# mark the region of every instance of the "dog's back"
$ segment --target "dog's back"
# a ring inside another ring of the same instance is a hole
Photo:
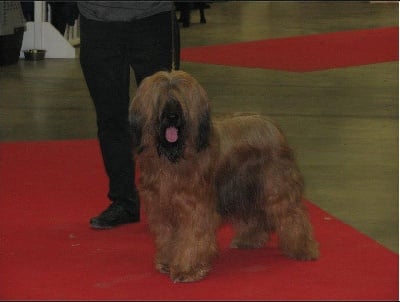
[[[220,142],[220,151],[223,156],[229,154],[236,149],[241,148],[255,147],[258,149],[262,149],[266,151],[279,148],[281,146],[287,145],[284,137],[281,131],[273,121],[263,116],[259,115],[242,114],[240,115],[236,115],[226,118],[220,120],[214,121],[214,125],[217,130]]]

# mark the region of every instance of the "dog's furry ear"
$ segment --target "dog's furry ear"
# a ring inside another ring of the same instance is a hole
[[[137,149],[140,147],[142,138],[142,133],[144,124],[144,120],[143,116],[141,116],[139,112],[138,112],[132,108],[131,109],[129,113],[130,133],[131,134],[132,146],[135,151],[139,151]]]
[[[191,89],[191,95],[189,98],[194,105],[193,110],[198,113],[198,125],[196,141],[196,145],[197,151],[201,151],[209,146],[211,131],[211,116],[209,103],[210,103],[207,93],[205,90],[197,80],[192,77],[190,81],[192,86]]]
[[[209,111],[205,111],[200,117],[199,121],[198,132],[196,143],[197,151],[200,151],[205,148],[209,146],[210,133],[211,127],[210,113]]]
[[[150,118],[153,106],[153,90],[151,89],[153,82],[152,78],[149,76],[144,79],[138,87],[134,97],[130,104],[129,109],[129,119],[133,150],[137,153],[140,153],[144,143],[143,141],[144,137],[144,128],[148,122],[149,118]]]

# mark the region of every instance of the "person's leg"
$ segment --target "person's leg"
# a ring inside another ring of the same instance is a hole
[[[109,180],[109,199],[130,213],[130,218],[120,220],[112,213],[106,212],[91,220],[92,227],[104,227],[116,225],[120,223],[138,221],[140,212],[138,195],[134,182],[134,166],[128,117],[129,97],[129,64],[125,47],[119,43],[119,37],[123,24],[119,23],[106,23],[88,20],[81,16],[81,45],[80,60],[83,73],[96,110],[98,137],[105,167]]]
[[[171,70],[172,68],[179,69],[180,63],[180,36],[179,27],[174,13],[166,12],[137,21],[126,38],[129,49],[129,60],[131,65],[134,70],[137,85],[139,85],[144,78],[151,75],[156,72],[162,70]]]

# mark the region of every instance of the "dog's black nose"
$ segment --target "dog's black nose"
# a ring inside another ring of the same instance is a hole
[[[175,122],[179,119],[179,115],[175,113],[168,113],[167,115],[167,119],[171,122]]]

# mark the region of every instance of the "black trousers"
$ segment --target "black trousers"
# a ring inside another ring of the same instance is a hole
[[[80,61],[82,69],[96,112],[99,142],[106,172],[109,179],[109,187],[108,198],[112,201],[121,203],[125,208],[133,212],[137,211],[138,201],[136,188],[134,182],[135,169],[132,151],[132,144],[129,125],[129,110],[130,96],[129,92],[130,76],[130,65],[134,70],[137,86],[146,77],[160,70],[171,70],[174,55],[176,69],[179,69],[180,37],[175,13],[165,12],[139,20],[128,22],[102,22],[85,19],[81,14],[80,27]]]

